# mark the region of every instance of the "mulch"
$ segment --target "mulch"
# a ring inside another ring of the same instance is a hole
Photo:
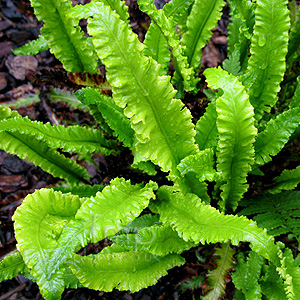
[[[48,50],[36,55],[24,56],[15,56],[10,50],[17,48],[38,37],[42,23],[36,20],[28,0],[0,0],[0,103],[12,103],[20,98],[40,94],[40,101],[31,105],[17,109],[20,114],[34,120],[53,123],[56,119],[62,124],[72,123],[86,124],[94,122],[90,115],[81,111],[70,109],[65,103],[54,103],[49,101],[48,92],[52,82],[42,83],[31,80],[44,68],[61,70],[61,64]],[[16,250],[16,241],[14,236],[12,216],[16,208],[21,204],[24,197],[38,189],[57,184],[59,179],[55,178],[29,162],[0,150],[0,258]],[[194,289],[180,289],[181,284],[194,276],[201,276],[214,266],[212,258],[213,246],[207,254],[207,248],[198,247],[183,254],[187,262],[184,267],[171,269],[168,275],[159,280],[156,285],[133,294],[116,290],[110,293],[106,293],[84,289],[73,290],[69,289],[64,292],[62,299],[119,299],[130,300],[171,299],[193,299],[203,293],[206,289],[205,285]],[[98,165],[99,170],[91,165],[85,164],[91,176],[91,184],[108,183],[110,179],[120,176],[139,182],[144,178],[128,169],[133,157],[129,151],[124,151],[119,157],[113,156],[105,157],[97,152],[93,158]],[[227,28],[229,17],[229,10],[227,5],[224,10],[224,15],[217,28],[215,28],[213,37],[203,51],[202,64],[204,68],[218,66],[226,58]],[[38,286],[22,276],[0,283],[0,299],[42,299]],[[129,8],[131,26],[142,42],[150,22],[149,17],[138,9],[137,0],[125,0]],[[196,119],[203,114],[206,105],[198,101],[200,96],[187,94],[183,100]],[[228,294],[223,299],[232,299],[232,290],[230,280],[228,286]],[[97,245],[90,245],[86,248],[92,252],[97,252]],[[206,262],[201,262],[196,258],[201,254],[206,258]],[[162,7],[165,1],[155,1],[158,8]],[[72,2],[82,4],[86,1],[76,0]]]

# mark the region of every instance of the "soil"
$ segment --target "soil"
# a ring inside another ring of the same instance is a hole
[[[87,113],[72,109],[62,102],[56,103],[49,100],[49,89],[58,83],[34,81],[33,78],[38,77],[43,68],[61,70],[61,65],[48,50],[33,56],[16,56],[10,51],[38,37],[42,23],[37,21],[29,2],[25,0],[0,0],[0,104],[12,103],[18,99],[39,94],[39,101],[25,107],[16,108],[21,115],[27,116],[32,120],[54,123],[67,124],[74,123],[82,125],[94,123],[93,118]],[[187,262],[183,267],[173,269],[155,285],[135,293],[115,291],[107,293],[85,289],[69,289],[64,292],[62,299],[120,299],[124,300],[177,299],[196,299],[206,291],[206,283],[200,284],[194,288],[189,287],[185,289],[183,284],[189,279],[195,276],[204,278],[206,271],[215,267],[212,257],[214,248],[204,248],[198,247],[182,253]],[[38,189],[58,184],[59,179],[55,178],[29,162],[0,150],[0,258],[16,250],[16,241],[14,237],[13,224],[11,218],[16,208],[21,204],[24,197]],[[108,183],[110,179],[120,176],[131,179],[135,182],[143,181],[143,177],[128,168],[132,158],[130,151],[125,151],[119,156],[104,157],[97,152],[94,156],[94,160],[99,167],[99,170],[92,165],[85,164],[90,175],[92,184]],[[227,26],[229,18],[229,9],[226,5],[222,19],[214,30],[214,35],[203,51],[202,68],[219,66],[226,57],[226,44]],[[38,286],[22,276],[18,276],[12,280],[3,281],[0,285],[0,299],[42,299]],[[140,11],[135,0],[126,0],[131,17],[130,21],[132,28],[142,42],[150,22],[149,16]],[[194,118],[198,119],[205,111],[206,102],[201,100],[203,95],[194,96],[187,94],[184,99],[185,104],[191,111]],[[232,283],[228,280],[226,294],[223,299],[233,299]],[[99,244],[86,246],[86,251],[90,253],[99,252]],[[160,8],[164,5],[164,1],[156,1],[156,5]],[[82,4],[86,1],[76,0],[72,2]],[[205,257],[204,261],[199,262],[199,257]],[[163,179],[165,174],[160,174]]]

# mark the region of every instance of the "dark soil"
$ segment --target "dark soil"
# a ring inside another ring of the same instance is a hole
[[[49,102],[49,88],[57,86],[57,82],[32,81],[41,74],[43,68],[61,70],[61,65],[48,50],[35,56],[16,56],[11,53],[11,49],[14,49],[38,37],[42,23],[37,21],[27,0],[0,0],[0,103],[13,102],[26,96],[40,94],[40,101],[31,105],[17,109],[21,115],[26,116],[33,120],[54,123],[58,121],[61,124],[74,123],[83,125],[94,123],[93,118],[88,114],[78,110],[70,109],[66,104]],[[21,204],[24,197],[38,189],[58,184],[59,179],[55,178],[29,162],[0,150],[0,258],[16,250],[16,241],[14,237],[13,224],[11,218],[16,208]],[[135,293],[114,291],[110,293],[106,293],[84,289],[73,290],[69,289],[64,292],[62,299],[120,299],[124,300],[177,299],[196,299],[206,291],[206,283],[194,289],[190,288],[186,289],[180,288],[183,283],[195,276],[203,277],[207,270],[215,267],[212,257],[213,248],[203,248],[199,247],[183,253],[187,263],[183,267],[171,269],[168,275],[158,281],[156,285]],[[99,168],[83,163],[87,168],[90,175],[92,184],[108,183],[111,179],[120,176],[131,179],[136,182],[147,179],[127,168],[133,159],[129,151],[125,151],[119,156],[104,157],[99,153],[94,154],[94,159]],[[217,28],[215,28],[213,37],[203,51],[202,63],[204,68],[218,66],[226,57],[226,39],[229,8],[225,6],[224,15]],[[21,276],[14,279],[0,283],[0,299],[42,299],[37,285]],[[149,17],[140,11],[135,0],[126,0],[131,17],[131,26],[142,42],[150,21]],[[205,111],[206,102],[200,99],[203,95],[194,96],[187,94],[183,100],[192,113],[194,118],[198,119]],[[223,299],[233,299],[233,288],[229,279],[227,293]],[[91,253],[99,251],[99,244],[86,246],[86,250]],[[157,7],[162,7],[165,2],[156,0]],[[205,257],[204,261],[200,263],[197,257]],[[84,1],[78,0],[72,2],[83,4]],[[163,180],[165,174],[160,174]]]

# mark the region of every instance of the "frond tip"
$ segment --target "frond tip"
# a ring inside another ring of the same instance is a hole
[[[177,231],[178,235],[186,241],[192,241],[196,243],[204,243],[227,242],[230,240],[231,244],[236,245],[241,241],[246,241],[250,242],[253,251],[272,261],[278,263],[277,248],[274,243],[274,238],[268,235],[265,230],[257,227],[256,223],[244,217],[240,217],[231,215],[225,215],[209,205],[203,204],[199,198],[193,194],[188,194],[184,195],[178,192],[173,191],[172,187],[162,186],[157,193],[157,199],[160,201],[155,201],[155,208],[160,215],[160,219],[164,224],[169,225]]]

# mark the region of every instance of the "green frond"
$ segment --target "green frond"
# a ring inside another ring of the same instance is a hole
[[[220,188],[224,191],[221,194],[222,200],[220,204],[222,209],[227,209],[231,208],[235,210],[239,201],[247,190],[248,187],[246,179],[247,175],[251,170],[251,166],[254,162],[254,149],[253,145],[257,131],[254,125],[254,115],[253,108],[249,101],[249,97],[244,88],[237,78],[221,69],[211,69],[205,70],[204,74],[210,87],[214,89],[217,88],[222,88],[224,94],[216,100],[217,120],[217,127],[219,136],[217,150],[217,170],[222,176],[226,183]]]
[[[61,90],[57,88],[50,88],[49,93],[50,98],[49,99],[54,102],[62,102],[68,104],[69,107],[73,109],[78,109],[82,111],[88,112],[89,111],[88,107],[80,102],[75,95],[74,95],[69,91],[65,90]]]
[[[159,221],[159,217],[158,215],[146,214],[135,219],[122,229],[119,233],[119,234],[132,233],[136,233],[140,230],[146,227],[149,227],[156,224],[161,224]]]
[[[256,223],[244,217],[240,217],[231,215],[225,215],[214,208],[208,205],[203,204],[199,198],[192,194],[188,194],[184,195],[177,192],[173,192],[172,187],[165,186],[160,188],[157,194],[158,202],[155,202],[155,207],[160,215],[160,219],[165,225],[170,225],[177,231],[178,235],[186,241],[192,241],[196,243],[202,243],[229,242],[234,245],[238,245],[242,241],[249,241],[253,250],[265,258],[278,263],[277,254],[277,248],[274,243],[274,237],[267,235],[266,230],[257,227]]]
[[[269,112],[275,104],[277,100],[277,94],[280,89],[280,82],[282,81],[286,66],[285,61],[285,57],[287,53],[289,22],[289,14],[286,0],[258,0],[256,4],[255,17],[255,24],[250,49],[251,56],[249,62],[247,72],[254,72],[257,77],[249,93],[250,101],[254,108],[256,120],[260,120],[264,112]]]
[[[79,196],[81,198],[89,198],[96,195],[97,192],[101,192],[105,186],[106,185],[97,185],[97,184],[92,186],[91,185],[71,186],[70,187],[62,186],[55,186],[50,188],[54,190],[55,191],[59,191],[63,193],[64,194],[71,193],[71,194]]]
[[[12,53],[15,55],[35,55],[41,52],[45,51],[49,49],[49,46],[47,41],[43,35],[39,35],[38,39],[31,41],[28,43],[18,48],[14,49],[12,49]]]
[[[240,61],[240,55],[237,49],[229,55],[228,59],[224,60],[223,63],[223,69],[227,71],[230,75],[231,74],[235,76],[238,76],[242,75]]]
[[[284,252],[278,251],[278,255],[281,261],[281,267],[277,268],[277,270],[282,278],[284,279],[284,287],[287,299],[290,300],[295,300],[299,299],[300,295],[300,268],[297,266],[295,266],[292,252],[289,248],[285,248]]]
[[[264,295],[269,299],[283,300],[287,300],[283,284],[283,281],[276,270],[276,269],[275,265],[271,263],[271,264],[267,265],[263,265],[263,276],[261,276],[260,281],[260,283],[263,296]]]
[[[198,146],[200,151],[209,148],[216,148],[217,146],[217,142],[218,132],[216,120],[217,121],[216,101],[212,101],[208,106],[204,114],[198,121],[195,128],[196,129],[196,133],[195,140]]]
[[[157,10],[153,2],[149,0],[139,0],[138,2],[141,9],[145,12],[151,17],[152,21],[159,29],[166,40],[172,51],[176,73],[174,76],[176,78],[176,83],[178,83],[178,80],[183,81],[184,89],[187,91],[195,91],[195,83],[192,77],[193,70],[189,67],[188,63],[187,58],[184,54],[184,49],[179,41],[179,37],[176,32],[175,27],[176,23],[174,21],[172,17],[168,17],[164,12],[164,10]]]
[[[280,192],[283,190],[292,190],[297,187],[297,186],[300,182],[300,166],[298,166],[298,167],[292,170],[284,170],[279,176],[274,178],[274,180],[276,183],[275,187],[271,188],[271,189],[267,191],[273,194],[275,194]]]
[[[107,6],[108,6],[115,12],[119,15],[120,19],[127,23],[129,23],[129,21],[128,6],[126,6],[125,1],[115,0],[92,0],[91,2],[84,5],[77,5],[73,7],[72,8],[70,14],[71,17],[76,19],[78,20],[87,18],[93,15],[94,9],[96,12],[98,11],[97,6],[101,6],[101,2],[102,3]]]
[[[89,175],[85,168],[76,163],[74,160],[67,158],[54,149],[49,147],[46,143],[42,143],[38,140],[28,135],[24,135],[17,132],[11,133],[2,132],[0,135],[0,148],[9,153],[17,155],[21,158],[33,162],[37,166],[41,167],[45,171],[51,174],[55,177],[66,179],[70,183],[77,184],[80,182],[85,182],[89,180]]]
[[[171,253],[175,253],[179,254],[186,250],[187,250],[197,245],[192,242],[187,242],[180,238],[177,233],[169,226],[154,225],[150,227],[143,228],[135,234],[124,234],[113,237],[112,241],[128,250],[132,250],[137,251],[146,252],[150,253],[154,255],[163,256],[167,255]]]
[[[15,277],[19,275],[21,275],[35,282],[38,281],[30,274],[30,270],[26,265],[24,261],[20,252],[16,252],[6,257],[0,262],[0,279],[1,281],[14,278]],[[69,268],[67,267],[63,276],[63,277],[65,284],[65,288],[77,288],[82,287],[82,286],[78,280]]]
[[[31,4],[33,7],[36,15],[38,19],[44,21],[44,26],[41,31],[41,33],[47,41],[51,51],[55,55],[57,59],[61,61],[65,69],[70,72],[80,72],[87,71],[90,73],[97,73],[97,56],[94,51],[93,47],[88,38],[84,36],[84,34],[76,23],[75,19],[71,18],[68,14],[72,6],[72,1],[68,0],[31,0]]]
[[[254,8],[256,4],[248,0],[233,0],[229,1],[231,14],[230,22],[228,26],[228,55],[229,57],[236,53],[236,58],[238,59],[239,65],[243,71],[247,68],[249,55],[248,50],[251,37],[252,37],[255,20]]]
[[[109,292],[116,288],[119,290],[130,290],[131,292],[135,292],[154,284],[155,284],[160,277],[167,275],[167,270],[183,264],[184,260],[180,255],[172,254],[162,257],[155,256],[148,253],[138,252],[130,251],[132,252],[105,254],[99,254],[91,256],[83,256],[75,255],[73,259],[69,262],[69,266],[84,286],[92,289]]]
[[[76,247],[79,241],[84,246],[88,241],[96,242],[108,236],[112,236],[119,231],[139,215],[142,210],[148,205],[150,199],[155,197],[153,190],[157,188],[156,183],[152,182],[148,183],[144,188],[141,184],[135,185],[131,185],[130,181],[126,181],[122,178],[117,178],[110,183],[110,185],[105,187],[101,192],[97,193],[95,197],[91,197],[90,200],[85,201],[81,208],[77,213],[75,218],[76,220],[66,227],[60,239],[60,243],[68,249],[71,247],[72,236]],[[74,240],[74,235],[77,238]]]
[[[225,4],[224,0],[213,0],[209,1],[203,0],[196,0],[193,5],[190,13],[187,19],[187,28],[186,32],[182,36],[181,43],[185,50],[184,51],[185,57],[186,55],[188,59],[188,63],[189,67],[192,67],[196,76],[201,66],[201,58],[202,54],[201,51],[204,47],[213,34],[211,30],[217,26],[217,22],[221,17],[221,13],[222,9]]]
[[[100,151],[105,155],[109,155],[115,151],[115,141],[111,140],[106,140],[105,138],[99,130],[74,125],[72,126],[66,127],[62,125],[52,125],[49,123],[44,124],[44,123],[36,121],[32,121],[27,117],[20,117],[16,118],[11,118],[0,121],[0,132],[13,133],[20,134],[25,136],[29,136],[52,148],[60,148],[66,152],[77,152],[85,154],[89,154]]]
[[[113,131],[108,125],[102,114],[99,110],[97,103],[97,101],[93,101],[92,97],[88,99],[90,100],[85,103],[86,99],[87,100],[85,96],[85,92],[82,93],[81,90],[79,90],[74,94],[78,93],[76,99],[80,104],[81,105],[87,108],[87,109],[97,123],[101,129],[103,131],[109,135],[113,135]]]
[[[12,111],[9,107],[5,107],[1,105],[0,106],[0,120],[3,120],[8,119],[21,117],[21,116],[17,111],[13,110]]]
[[[297,19],[294,23],[289,35],[288,52],[286,57],[288,65],[289,64],[293,64],[291,63],[296,62],[297,58],[299,58],[300,35],[300,11],[298,8],[298,12],[296,16],[298,18]]]
[[[299,16],[298,17],[299,9],[299,8],[296,0],[291,0],[293,1],[289,1],[288,6],[289,11],[290,15],[291,27],[292,29],[295,25],[295,22],[298,20]]]
[[[66,288],[71,288],[73,289],[82,288],[83,286],[79,281],[77,277],[76,277],[68,266],[65,269],[64,277],[65,287]]]
[[[158,27],[153,23],[151,23],[149,28],[145,37],[144,44],[146,46],[143,53],[146,56],[150,56],[158,62],[161,66],[159,73],[161,75],[166,75],[168,70],[170,59],[170,51],[168,48],[168,44],[166,39]],[[168,18],[172,17],[175,23],[180,22],[178,21],[182,20],[183,15],[187,15],[187,11],[193,2],[193,0],[174,0],[169,2],[164,5],[163,10],[165,14]]]
[[[183,182],[182,177],[174,180],[174,186],[175,188],[183,193],[192,193],[196,195],[206,204],[210,204],[211,200],[210,196],[208,194],[208,186],[206,182],[200,182],[197,176],[194,172],[190,172],[185,175],[184,175],[183,179],[187,182],[188,182],[188,186],[183,186],[184,180]]]
[[[19,275],[29,274],[30,271],[25,264],[21,255],[20,252],[16,252],[12,254],[3,258],[0,262],[0,281],[11,279]]]
[[[13,217],[16,238],[18,242],[17,247],[21,253],[24,261],[31,270],[31,274],[36,278],[43,296],[47,299],[55,299],[60,298],[64,288],[64,280],[63,276],[65,269],[62,265],[57,273],[52,278],[48,278],[47,266],[58,245],[57,241],[61,233],[70,220],[74,219],[75,215],[81,204],[78,196],[68,194],[64,194],[45,189],[41,189],[32,194],[27,196],[20,207],[18,207]]]
[[[291,108],[300,107],[300,76],[298,76],[297,79],[297,86],[293,96],[290,103],[289,104],[289,108]]]
[[[150,199],[155,197],[153,191],[157,186],[151,182],[144,187],[140,185],[133,185],[123,179],[115,179],[104,189],[82,203],[78,196],[44,189],[37,191],[33,194],[26,197],[23,203],[17,210],[14,215],[16,237],[19,249],[27,266],[32,269],[32,275],[36,277],[43,295],[47,299],[57,299],[65,287],[64,273],[66,272],[65,263],[74,253],[89,242],[95,242],[116,233],[140,214],[143,209],[147,206]]]
[[[184,175],[188,173],[193,172],[195,173],[200,182],[207,180],[209,181],[213,181],[216,175],[216,172],[214,168],[215,163],[214,158],[214,154],[213,150],[210,148],[205,150],[204,150],[194,155],[189,156],[182,160],[180,164],[177,167],[181,174]]]
[[[192,290],[196,289],[201,288],[202,285],[204,281],[205,277],[205,275],[201,275],[203,276],[194,276],[189,279],[186,281],[181,283],[179,289],[179,291],[183,291],[188,289]]]
[[[264,258],[256,253],[251,251],[246,261],[244,259],[243,254],[238,254],[238,263],[235,271],[232,275],[232,279],[234,284],[237,289],[242,290],[243,294],[245,295],[245,299],[250,300],[257,300],[262,299],[261,288],[259,281],[262,270],[262,267],[264,263]]]
[[[278,115],[275,119],[271,119],[266,125],[265,129],[257,135],[257,138],[254,144],[255,150],[255,161],[257,165],[262,165],[272,160],[272,156],[276,156],[288,141],[289,137],[294,133],[295,129],[299,126],[300,118],[300,108],[293,108],[295,109],[290,109]]]
[[[156,198],[152,190],[157,188],[156,183],[151,182],[144,187],[141,185],[131,185],[130,181],[126,181],[120,177],[112,181],[110,185],[104,188],[102,192],[97,193],[96,196],[86,200],[76,214],[75,219],[70,222],[64,229],[58,241],[58,245],[48,261],[46,274],[52,278],[56,274],[64,263],[71,255],[89,242],[97,242],[106,237],[112,236],[120,230],[139,215],[143,209],[147,207],[150,198]]]
[[[19,98],[15,101],[3,102],[1,104],[2,107],[7,107],[16,109],[18,108],[30,106],[35,104],[36,103],[40,102],[40,99],[38,95],[36,94],[32,95],[29,95]]]
[[[163,10],[166,16],[168,17],[172,17],[173,19],[176,23],[181,22],[183,21],[181,20],[186,18],[184,17],[187,16],[191,7],[195,0],[172,0],[164,5]]]
[[[106,123],[113,131],[113,135],[123,142],[126,147],[132,148],[133,144],[134,132],[130,125],[130,121],[124,114],[123,109],[116,105],[113,99],[107,96],[101,94],[98,90],[90,88],[83,88],[85,89],[78,90],[75,94],[83,104],[89,105],[97,105],[99,113],[101,114]]]
[[[256,221],[258,226],[266,229],[270,235],[278,236],[281,234],[285,234],[292,233],[299,241],[300,227],[300,215],[299,211],[300,201],[300,191],[286,191],[275,195],[265,194],[255,198],[246,199],[241,201],[240,205],[245,208],[239,213],[248,216],[253,216],[253,220]]]
[[[221,244],[221,248],[217,248],[213,256],[216,258],[215,261],[218,267],[210,271],[208,275],[208,279],[210,288],[210,291],[202,298],[207,300],[214,299],[218,299],[224,295],[226,284],[225,276],[228,276],[228,271],[234,267],[233,260],[233,256],[236,252],[230,247],[230,243]]]
[[[165,171],[169,171],[173,174],[179,174],[175,166],[185,157],[196,152],[197,148],[194,142],[194,132],[190,114],[186,109],[182,109],[183,105],[179,100],[172,99],[175,93],[168,77],[164,76],[158,76],[159,66],[152,58],[148,58],[142,55],[144,47],[138,40],[136,35],[129,30],[127,25],[123,22],[107,6],[102,6],[89,22],[88,31],[92,35],[96,51],[106,67],[108,79],[112,87],[116,104],[124,109],[125,115],[129,118],[137,140],[136,149],[144,157],[159,165]],[[145,68],[140,68],[141,64]]]
[[[133,157],[134,155],[134,160],[132,164],[131,163],[131,168],[137,169],[151,176],[155,176],[157,173],[156,166],[150,161],[144,157],[137,151],[136,150],[134,146],[133,145],[132,151]]]
[[[145,47],[143,53],[145,56],[152,57],[157,63],[161,65],[161,69],[159,71],[159,75],[167,75],[168,73],[169,64],[171,59],[171,53],[169,49],[168,50],[168,45],[167,41],[162,33],[157,26],[153,23],[152,22],[149,28],[145,37],[144,43]]]

